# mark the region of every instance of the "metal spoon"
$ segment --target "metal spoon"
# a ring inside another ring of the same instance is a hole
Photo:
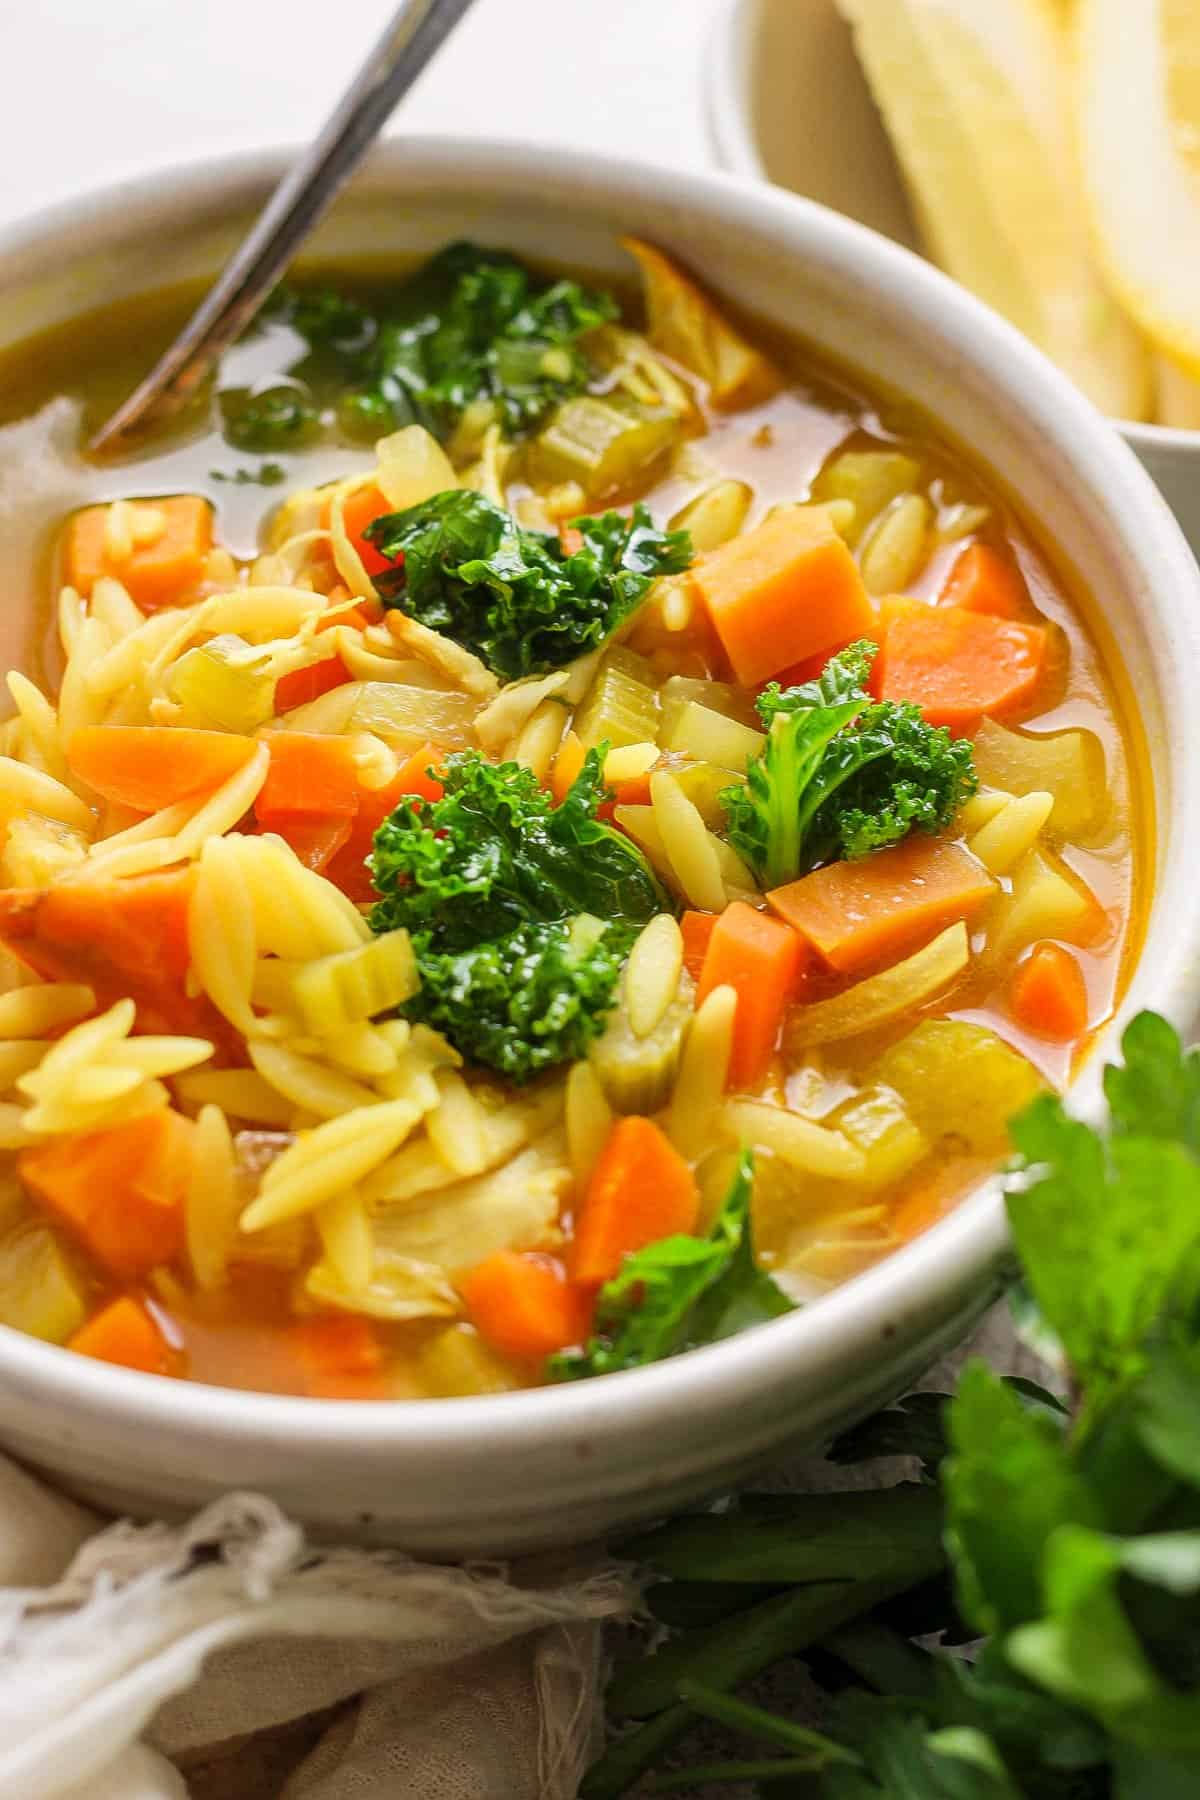
[[[93,437],[88,450],[98,455],[125,447],[129,439],[177,411],[206,377],[221,354],[251,322],[301,245],[345,184],[396,105],[462,19],[474,0],[404,0],[311,146],[279,184],[254,225],[187,324],[147,376]]]

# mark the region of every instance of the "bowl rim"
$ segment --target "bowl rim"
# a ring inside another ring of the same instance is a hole
[[[1009,1244],[999,1179],[991,1177],[937,1227],[810,1305],[758,1329],[656,1365],[581,1383],[419,1402],[332,1400],[168,1381],[87,1359],[0,1327],[0,1429],[6,1392],[88,1413],[90,1427],[137,1424],[189,1443],[329,1456],[445,1456],[504,1427],[506,1454],[533,1452],[559,1433],[611,1446],[651,1429],[667,1407],[715,1417],[787,1366],[811,1379],[845,1370],[851,1357],[867,1357],[918,1318],[943,1318],[1003,1263]],[[939,333],[999,391],[1006,390],[1065,447],[1075,468],[1087,461],[1091,486],[1121,493],[1136,515],[1137,533],[1125,530],[1150,592],[1183,594],[1186,615],[1200,615],[1200,575],[1171,514],[1135,458],[1090,404],[1022,335],[930,264],[859,224],[800,196],[718,172],[681,171],[628,158],[554,146],[552,178],[577,193],[633,202],[645,192],[720,219],[735,210],[740,224],[820,243],[824,255],[853,264],[854,278],[901,297],[906,311],[937,313]],[[265,194],[297,152],[287,146],[182,159],[96,188],[0,229],[0,266],[67,240],[75,257],[142,211],[151,219],[210,203],[244,204],[248,190]],[[540,194],[546,186],[547,146],[537,142],[402,135],[377,145],[369,164],[377,179],[388,173],[458,184],[473,194]],[[1179,897],[1171,918],[1171,970],[1157,972],[1150,996],[1138,996],[1179,1020],[1194,1017],[1200,997],[1200,923]],[[1074,1113],[1094,1116],[1102,1102],[1095,1057],[1070,1094]],[[1200,712],[1181,726],[1200,759]],[[1127,997],[1119,1018],[1135,1010]]]

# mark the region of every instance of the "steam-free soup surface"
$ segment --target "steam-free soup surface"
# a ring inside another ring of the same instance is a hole
[[[48,531],[33,507],[9,586],[13,717],[5,729],[0,905],[4,1192],[0,1224],[0,1321],[80,1352],[164,1375],[291,1393],[392,1399],[498,1390],[637,1366],[809,1303],[935,1225],[1007,1154],[1007,1120],[1045,1087],[1063,1088],[1118,999],[1140,932],[1147,811],[1134,776],[1131,730],[1076,599],[988,476],[922,417],[718,309],[693,278],[650,246],[631,245],[642,291],[629,297],[458,245],[421,271],[333,269],[288,288],[174,429],[115,466],[69,465]],[[174,330],[193,296],[178,292],[134,299],[8,354],[0,387],[13,422],[66,395],[96,424]]]

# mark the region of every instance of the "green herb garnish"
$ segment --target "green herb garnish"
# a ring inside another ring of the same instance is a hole
[[[757,709],[768,730],[767,746],[749,765],[746,782],[722,793],[731,841],[767,887],[779,886],[832,860],[861,857],[899,842],[915,829],[933,834],[945,828],[963,801],[977,790],[970,744],[924,722],[914,704],[873,701],[865,689],[876,647],[862,640],[832,659],[818,680],[782,690],[772,682],[758,698]]]
[[[369,920],[377,933],[403,926],[411,932],[423,986],[405,1010],[437,1027],[466,1055],[522,1081],[543,1068],[579,1056],[602,1026],[613,1002],[620,969],[636,929],[670,904],[637,847],[595,817],[603,797],[602,753],[593,749],[561,805],[553,807],[531,772],[516,764],[491,764],[473,751],[451,756],[439,774],[444,796],[431,804],[401,803],[377,831],[369,866],[379,898]]]
[[[692,557],[687,532],[660,532],[644,506],[634,506],[630,518],[614,511],[572,521],[583,542],[569,554],[556,536],[524,530],[508,512],[472,490],[449,490],[403,512],[383,516],[369,526],[366,535],[388,558],[404,558],[400,567],[377,578],[382,599],[472,650],[505,680],[556,668],[601,645],[640,604],[656,575],[685,569]]]

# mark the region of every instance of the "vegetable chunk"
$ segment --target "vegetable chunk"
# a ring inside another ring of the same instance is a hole
[[[795,998],[808,954],[808,944],[796,931],[741,901],[729,905],[717,918],[710,935],[699,979],[696,1002],[699,1006],[716,987],[729,984],[738,995],[728,1084],[733,1088],[751,1089],[762,1079],[776,1047],[785,1009]]]
[[[771,362],[727,322],[707,294],[659,249],[635,237],[626,237],[621,242],[638,264],[643,279],[650,342],[702,378],[707,384],[710,402],[720,410],[731,410],[760,403],[778,388],[781,379]]]
[[[895,598],[884,603],[880,619],[882,645],[872,684],[879,698],[914,702],[928,722],[966,733],[983,717],[1013,712],[1031,696],[1041,677],[1048,652],[1045,627],[1019,623],[956,606],[930,607],[919,601]]]
[[[647,1118],[632,1114],[616,1121],[597,1161],[578,1216],[570,1270],[575,1282],[597,1286],[616,1275],[625,1257],[658,1240],[694,1230],[699,1213],[699,1193],[691,1169],[660,1128]]]
[[[113,530],[109,505],[87,507],[73,515],[67,527],[63,548],[63,578],[85,598],[89,597],[97,580],[107,575],[120,581],[143,612],[179,602],[203,577],[205,560],[213,545],[212,507],[199,496],[183,495],[123,506],[133,515],[127,543],[114,542],[122,533]]]
[[[124,1296],[105,1307],[72,1336],[67,1347],[87,1356],[147,1373],[167,1375],[175,1371],[179,1360],[157,1323],[143,1304],[131,1297]]]
[[[1008,1145],[1008,1124],[1045,1086],[1033,1065],[989,1028],[965,1020],[927,1019],[882,1055],[874,1069],[875,1080],[899,1094],[910,1117],[933,1144],[950,1136],[978,1154],[1000,1154]]]
[[[177,1256],[184,1242],[183,1201],[189,1173],[191,1122],[166,1108],[90,1134],[64,1137],[21,1151],[17,1160],[18,1176],[33,1197],[55,1221],[70,1230],[103,1270],[120,1279],[136,1279]]]
[[[66,753],[70,771],[105,799],[148,814],[177,802],[217,789],[246,764],[255,751],[254,739],[231,732],[157,726],[100,726],[80,728],[72,736]]]
[[[798,507],[776,514],[697,561],[692,578],[739,681],[750,686],[815,655],[875,634],[875,611],[851,553],[823,508]]]
[[[590,1309],[586,1293],[568,1283],[560,1264],[535,1254],[499,1250],[464,1276],[459,1285],[471,1318],[481,1337],[504,1355],[520,1361],[537,1361],[580,1342],[585,1334]]]
[[[932,935],[957,920],[972,921],[996,893],[996,882],[971,854],[946,840],[911,839],[862,861],[835,863],[767,894],[768,902],[783,920],[804,936],[829,964],[849,975],[896,955],[926,935]]]

